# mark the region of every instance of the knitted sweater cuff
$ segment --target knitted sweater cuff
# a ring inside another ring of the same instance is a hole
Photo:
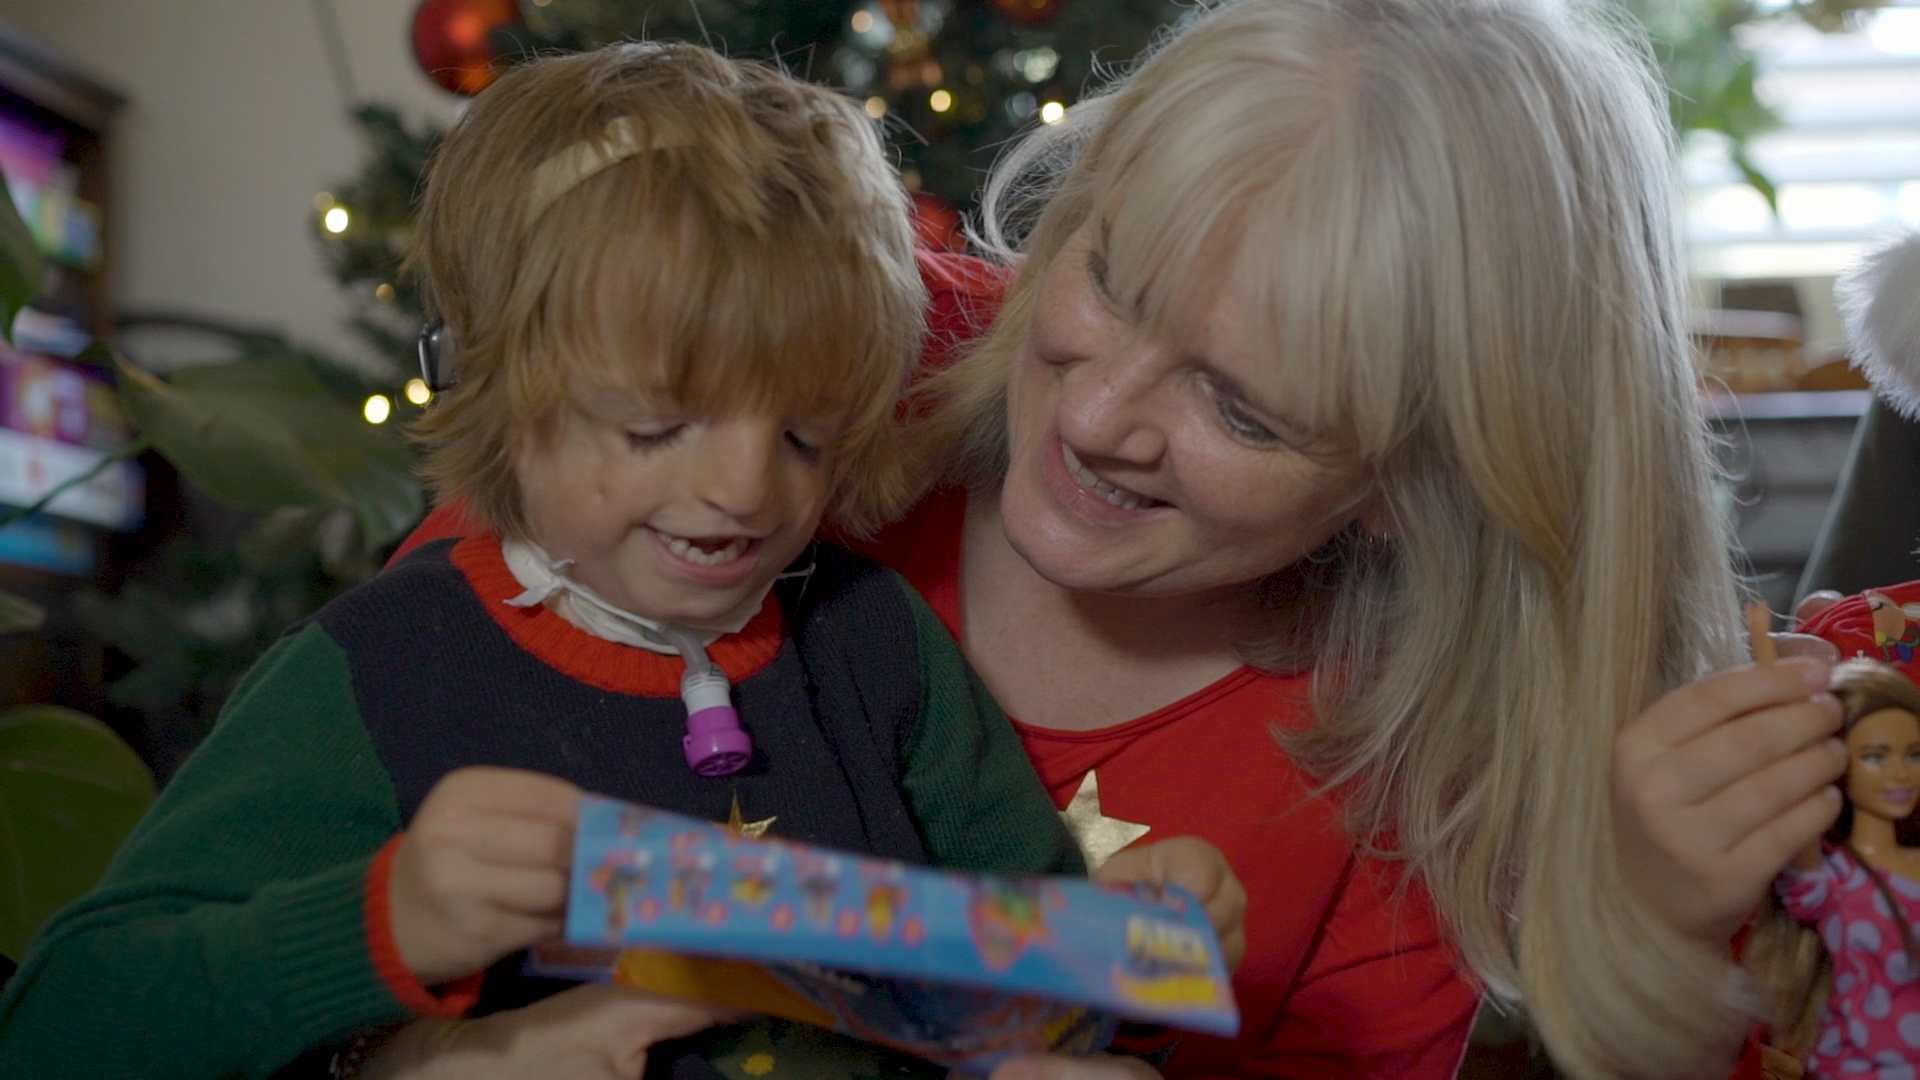
[[[396,1000],[416,1014],[449,1017],[462,1016],[478,1002],[485,972],[478,971],[435,989],[423,986],[402,959],[393,933],[389,888],[393,861],[404,838],[402,833],[391,838],[373,858],[365,877],[364,912],[365,938],[374,968],[383,984]]]
[[[401,1013],[392,994],[369,960],[369,936],[364,902],[371,858],[356,858],[304,879],[270,885],[255,900],[261,910],[260,946],[269,956],[274,988],[270,1007],[276,1015],[304,1017],[307,1025],[320,1034],[352,1030],[400,1019]]]

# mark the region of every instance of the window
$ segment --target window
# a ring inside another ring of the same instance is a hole
[[[1689,197],[1688,222],[1695,274],[1722,279],[1827,277],[1844,269],[1868,246],[1903,228],[1920,230],[1920,0],[1901,0],[1863,18],[1855,31],[1826,35],[1790,18],[1741,31],[1759,63],[1758,95],[1781,118],[1781,125],[1750,143],[1750,158],[1777,187],[1777,215],[1729,161],[1725,140],[1705,132],[1694,136],[1682,157]]]

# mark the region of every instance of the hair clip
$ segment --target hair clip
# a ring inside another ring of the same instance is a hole
[[[452,384],[454,380],[455,345],[452,333],[443,320],[436,318],[423,325],[416,339],[417,352],[422,378],[433,392],[440,392]]]

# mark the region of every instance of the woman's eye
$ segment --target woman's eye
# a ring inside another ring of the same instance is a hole
[[[1236,403],[1227,399],[1220,399],[1219,411],[1223,421],[1233,434],[1248,441],[1265,444],[1277,443],[1280,437],[1264,424],[1250,415]]]
[[[684,425],[677,424],[658,428],[629,428],[624,432],[629,448],[637,450],[648,450],[663,447],[672,442],[684,429]]]
[[[1872,751],[1866,753],[1861,756],[1861,761],[1866,764],[1873,765],[1879,765],[1884,763],[1886,757],[1883,753],[1876,751]]]

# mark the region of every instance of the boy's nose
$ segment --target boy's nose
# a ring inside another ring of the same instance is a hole
[[[710,449],[695,466],[694,494],[700,500],[725,514],[736,523],[750,525],[770,504],[775,487],[780,431],[777,425],[754,422],[730,422],[719,426],[721,437],[712,441]]]

